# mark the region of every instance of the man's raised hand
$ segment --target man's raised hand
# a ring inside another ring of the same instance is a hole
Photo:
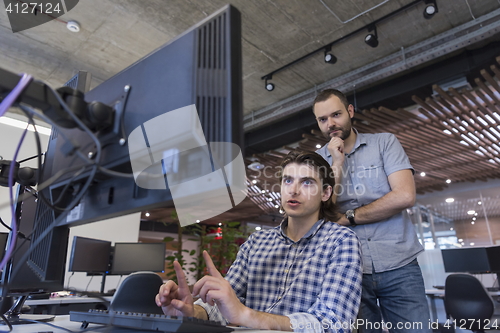
[[[209,274],[201,279],[194,285],[193,292],[194,295],[199,295],[203,302],[207,303],[212,306],[216,304],[224,317],[232,324],[245,325],[242,321],[245,317],[245,313],[250,309],[243,305],[239,300],[231,286],[227,280],[225,280],[215,266],[209,254],[204,250],[203,255]]]
[[[193,298],[188,286],[185,275],[179,263],[176,260],[173,265],[175,270],[178,282],[178,286],[173,280],[168,281],[160,287],[159,293],[156,296],[156,304],[162,307],[163,312],[167,315],[178,316],[185,316],[194,317],[194,311]]]

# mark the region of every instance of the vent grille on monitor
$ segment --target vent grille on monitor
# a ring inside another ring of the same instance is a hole
[[[69,231],[69,227],[54,227],[36,246],[32,246],[40,239],[42,235],[55,221],[55,213],[40,199],[37,205],[33,231],[31,238],[30,254],[27,263],[36,275],[43,281],[56,281],[61,280],[64,275],[66,253]]]
[[[80,91],[84,93],[88,92],[90,90],[91,74],[86,71],[80,71],[63,85],[67,86]]]
[[[232,141],[230,137],[226,137],[232,132],[226,130],[226,126],[231,123],[231,119],[228,119],[227,106],[228,91],[227,86],[229,81],[228,74],[228,61],[226,51],[228,48],[226,14],[223,14],[206,23],[198,29],[198,54],[196,74],[197,84],[197,90],[196,103],[201,123],[205,133],[205,136],[208,142],[223,142]]]
[[[31,251],[28,261],[28,264],[39,277],[44,278],[49,259],[50,250],[49,250],[51,242],[52,232],[47,236]],[[33,233],[31,237],[33,244],[40,236],[50,225],[54,220],[54,215],[50,208],[41,200],[38,200],[36,216],[39,217],[35,221]]]

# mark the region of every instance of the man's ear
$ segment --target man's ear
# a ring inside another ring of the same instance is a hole
[[[351,104],[350,103],[347,110],[350,116],[350,118],[353,118],[354,116],[355,110],[353,105]]]
[[[325,202],[329,200],[332,195],[332,186],[328,185],[328,186],[324,188],[322,196],[322,201]]]

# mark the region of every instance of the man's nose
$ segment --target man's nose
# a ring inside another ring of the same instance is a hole
[[[298,194],[299,190],[299,186],[298,182],[293,182],[289,187],[289,194],[292,195]]]
[[[331,117],[330,116],[327,120],[328,128],[331,128],[336,126],[336,124],[335,120]]]

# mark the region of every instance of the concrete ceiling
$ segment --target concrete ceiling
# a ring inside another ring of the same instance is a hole
[[[272,92],[265,91],[261,77],[312,51],[353,32],[413,2],[409,0],[348,0],[344,1],[324,0],[248,0],[230,1],[212,0],[196,1],[174,0],[165,1],[157,0],[140,1],[134,0],[82,0],[69,12],[55,20],[21,32],[12,33],[6,11],[0,11],[0,67],[15,72],[27,72],[55,87],[59,87],[79,70],[86,70],[93,75],[91,88],[99,84],[157,48],[229,2],[241,10],[242,20],[244,115],[250,114],[395,53],[479,18],[500,8],[499,0],[437,0],[439,11],[433,19],[427,20],[422,16],[424,1],[377,24],[380,44],[377,48],[372,48],[363,42],[366,32],[362,32],[334,45],[332,51],[339,60],[335,65],[324,64],[322,52],[273,76],[276,89]],[[65,28],[68,20],[77,20],[81,25],[81,31],[76,34]]]

